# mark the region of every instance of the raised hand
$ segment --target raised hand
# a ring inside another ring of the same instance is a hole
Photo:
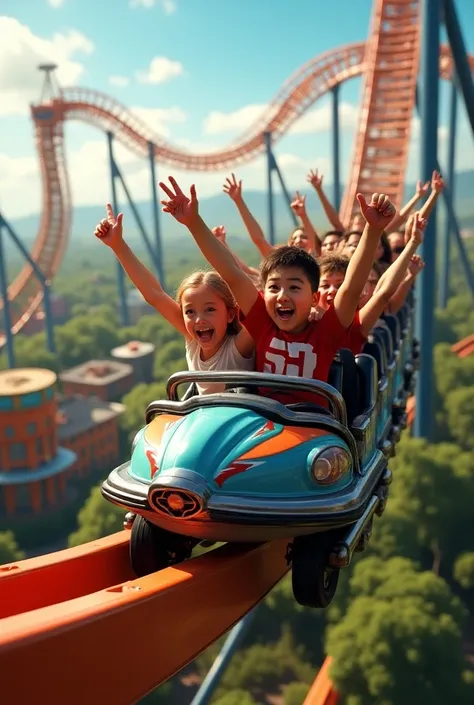
[[[323,175],[319,175],[317,170],[310,170],[310,171],[307,176],[307,180],[316,190],[322,187],[323,177]]]
[[[423,197],[427,193],[430,186],[430,182],[428,181],[424,183],[420,180],[417,181],[416,193],[419,198]]]
[[[431,184],[431,186],[432,190],[439,194],[443,191],[444,187],[444,182],[443,178],[439,172],[435,170],[432,175]]]
[[[415,277],[421,272],[425,265],[424,261],[420,255],[416,254],[412,256],[408,269],[409,272],[412,277]]]
[[[409,229],[408,233],[409,239],[415,242],[419,245],[423,242],[423,235],[428,221],[420,215],[420,213],[416,211],[411,218],[409,224]]]
[[[174,192],[162,182],[159,183],[160,187],[166,194],[170,200],[160,202],[163,206],[162,211],[171,214],[176,220],[184,225],[188,226],[198,218],[198,202],[194,183],[190,188],[190,199],[184,194],[174,178],[169,176],[169,180]]]
[[[290,205],[295,214],[300,217],[306,213],[306,195],[302,196],[297,190],[295,199],[291,203]]]
[[[223,190],[234,202],[240,200],[242,197],[242,179],[238,183],[234,173],[232,173],[232,179],[226,178],[226,182],[223,186]]]
[[[218,240],[224,244],[226,243],[226,230],[225,226],[221,225],[213,228],[212,227],[212,231],[215,236]]]
[[[360,207],[361,213],[367,223],[373,227],[381,230],[385,230],[393,219],[395,215],[396,210],[389,197],[384,194],[374,193],[369,204],[361,193],[357,193],[357,197]]]
[[[116,218],[111,205],[109,202],[106,206],[106,211],[107,217],[101,220],[97,226],[94,233],[102,242],[113,249],[116,245],[122,241],[123,234],[122,231],[122,224],[123,214],[120,212]]]

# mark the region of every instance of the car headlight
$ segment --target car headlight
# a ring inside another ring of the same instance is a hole
[[[339,447],[330,447],[320,451],[311,459],[310,466],[310,474],[313,480],[319,484],[327,485],[335,483],[339,480],[350,470],[352,463],[352,459],[350,453],[344,449]]]

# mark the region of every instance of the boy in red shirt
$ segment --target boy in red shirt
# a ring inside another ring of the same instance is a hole
[[[372,329],[402,285],[416,251],[423,240],[423,234],[427,221],[417,213],[409,219],[407,226],[408,241],[401,254],[384,273],[380,278],[376,270],[372,268],[367,282],[361,294],[358,308],[353,322],[341,347],[349,348],[355,356],[360,353]],[[319,307],[325,311],[329,311],[332,303],[346,276],[350,261],[347,257],[339,255],[329,255],[319,260],[321,277],[319,286],[320,298]]]
[[[330,366],[337,351],[341,347],[354,318],[361,293],[369,275],[381,234],[395,215],[395,208],[385,194],[374,194],[369,205],[361,194],[357,196],[366,224],[361,240],[349,264],[345,281],[335,296],[333,304],[320,321],[309,321],[311,309],[318,306],[319,267],[315,259],[303,250],[293,247],[277,247],[262,261],[261,270],[263,291],[259,292],[252,281],[238,266],[230,252],[217,240],[199,215],[195,186],[191,186],[191,200],[183,193],[174,179],[169,177],[174,193],[164,183],[159,184],[171,200],[162,202],[164,211],[172,214],[176,220],[187,226],[206,259],[216,269],[231,288],[243,314],[243,323],[256,343],[256,365],[258,371],[327,381]],[[315,402],[315,394],[293,394],[272,392],[271,397],[286,403],[305,401]]]

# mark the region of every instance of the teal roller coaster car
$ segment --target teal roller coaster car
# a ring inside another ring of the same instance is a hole
[[[139,577],[187,559],[196,545],[203,542],[261,542],[288,537],[295,599],[304,606],[327,607],[335,593],[340,569],[348,565],[354,551],[363,550],[370,537],[374,514],[383,512],[392,475],[386,466],[392,448],[388,437],[379,438],[377,419],[379,384],[376,360],[368,354],[354,356],[343,350],[331,368],[331,384],[296,377],[244,372],[184,372],[173,375],[168,382],[168,399],[151,403],[146,411],[146,424],[135,437],[130,461],[115,469],[101,486],[104,497],[129,511],[131,565]],[[315,403],[284,404],[260,395],[259,388],[315,393]],[[178,397],[178,385],[203,381],[219,382],[226,385],[225,393]],[[324,397],[328,408],[317,405]],[[350,391],[353,398],[345,403]]]

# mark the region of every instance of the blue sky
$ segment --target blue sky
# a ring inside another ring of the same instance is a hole
[[[371,0],[340,0],[336,3],[277,0],[83,0],[0,0],[0,205],[8,219],[39,212],[41,200],[40,172],[27,103],[39,98],[41,81],[34,68],[39,61],[54,60],[61,66],[58,75],[63,85],[76,84],[105,92],[136,111],[162,137],[196,152],[212,151],[233,141],[261,112],[291,74],[314,56],[349,42],[362,41],[367,37],[372,5]],[[277,146],[276,153],[291,189],[302,185],[309,166],[321,168],[329,184],[332,180],[330,161],[329,100],[323,98]],[[66,147],[74,204],[102,204],[109,196],[105,138],[96,128],[76,123],[65,125]],[[345,84],[342,90],[342,155],[344,165],[349,163],[361,86],[359,79]],[[119,147],[116,154],[136,199],[149,198],[147,165]],[[202,196],[218,192],[226,173],[199,174],[174,172],[187,184],[195,180]],[[462,107],[458,142],[459,168],[474,166],[474,148]],[[474,3],[470,0],[456,0],[468,48],[474,53]],[[262,158],[239,170],[247,188],[264,189],[266,176]],[[408,178],[417,179],[416,130]],[[446,123],[446,85],[442,90],[441,122]],[[441,130],[441,160],[447,130]],[[169,173],[169,166],[159,168],[161,175]]]

